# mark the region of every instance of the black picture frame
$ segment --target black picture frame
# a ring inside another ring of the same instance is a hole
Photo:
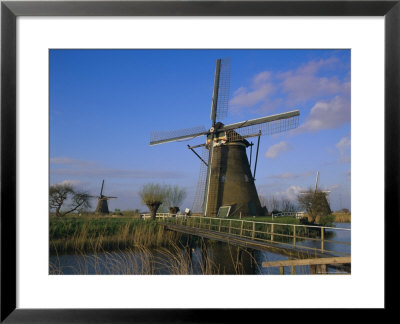
[[[206,310],[194,309],[16,309],[16,194],[17,190],[16,175],[16,136],[17,132],[16,119],[16,19],[20,16],[384,16],[385,22],[385,180],[385,311],[393,308],[395,300],[390,298],[398,282],[393,256],[397,256],[389,251],[395,249],[389,244],[399,233],[399,204],[400,198],[398,186],[400,177],[398,168],[400,151],[399,142],[400,64],[400,0],[390,1],[268,1],[101,1],[1,1],[1,8],[1,296],[1,322],[10,323],[98,323],[184,322],[229,322],[251,311],[251,318],[255,320],[265,310],[223,309]]]

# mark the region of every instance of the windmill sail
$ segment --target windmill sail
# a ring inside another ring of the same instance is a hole
[[[150,144],[151,146],[169,142],[191,139],[200,136],[207,134],[207,131],[204,126],[193,127],[179,130],[165,131],[156,131],[151,133]]]
[[[104,196],[103,195],[104,181],[103,179],[100,193],[100,197]]]
[[[213,127],[218,119],[219,122],[223,118],[227,116],[230,91],[230,77],[231,65],[230,58],[226,58],[222,59],[217,59],[214,80],[214,85],[212,101],[211,113],[210,117],[212,122]]]
[[[220,121],[228,115],[228,106],[230,94],[230,77],[231,65],[230,58],[224,58],[226,59],[221,59],[221,63],[219,79],[218,94],[218,98],[216,114],[216,121]]]
[[[269,135],[294,129],[298,127],[299,119],[300,112],[297,110],[290,112],[274,115],[264,117],[245,121],[228,125],[224,125],[220,131],[225,131],[234,130],[238,134],[245,137],[248,137],[253,134],[257,137],[261,130],[261,135]],[[234,137],[230,139],[232,140],[239,139]]]

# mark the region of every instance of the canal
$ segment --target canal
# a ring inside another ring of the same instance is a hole
[[[148,249],[144,248],[129,249],[121,251],[101,251],[94,253],[83,253],[56,255],[51,255],[49,261],[49,274],[79,275],[90,275],[141,274],[145,275],[184,274],[198,275],[205,274],[211,275],[222,274],[233,275],[247,274],[270,275],[279,274],[279,268],[262,268],[262,262],[288,260],[286,256],[274,253],[262,251],[248,250],[236,247],[223,243],[212,241],[207,241],[202,243],[198,241],[189,250],[183,243],[167,248]],[[351,238],[350,231],[331,230],[327,229],[326,235],[329,242],[325,243],[325,249],[350,254],[351,250]],[[320,248],[320,241],[300,241],[296,244],[314,248]],[[299,266],[296,270],[296,275],[310,274],[310,266]],[[352,224],[346,223],[336,223],[334,227],[350,229]],[[336,268],[327,267],[327,273],[344,273]],[[339,244],[334,241],[346,242],[347,244]],[[286,268],[284,273],[290,273],[290,269]]]

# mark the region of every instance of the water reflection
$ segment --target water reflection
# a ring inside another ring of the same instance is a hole
[[[143,249],[82,254],[68,254],[57,256],[50,256],[49,274],[64,274],[68,275],[79,274],[170,274],[254,274],[269,275],[280,274],[280,267],[262,268],[262,262],[288,260],[286,256],[274,253],[241,248],[222,243],[208,241],[197,244],[189,248],[183,246],[161,249]],[[350,231],[326,230],[333,232],[329,235],[329,240],[351,242]],[[333,243],[326,243],[325,247],[329,250],[334,250],[350,254],[350,246]],[[310,266],[297,266],[295,274],[310,274]],[[320,241],[304,241],[296,244],[320,248]],[[350,228],[350,224],[335,224],[342,228]],[[334,273],[338,270],[328,267],[328,272]],[[285,266],[285,273],[290,274],[290,268]]]

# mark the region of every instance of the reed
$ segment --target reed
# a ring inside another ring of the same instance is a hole
[[[195,271],[193,265],[193,258],[187,253],[187,249],[181,244],[170,241],[168,247],[162,247],[155,249],[150,249],[142,245],[138,245],[128,249],[115,251],[111,252],[100,249],[96,250],[89,254],[83,251],[76,253],[78,262],[72,266],[62,267],[57,255],[56,261],[50,262],[49,269],[49,274],[54,275],[61,275],[66,272],[79,275],[98,274],[110,274],[114,275],[123,274],[151,275],[158,274],[169,274],[180,275],[201,274],[205,275],[224,274],[220,269],[219,265],[215,264],[208,255],[197,256],[197,260],[201,257],[204,265]],[[238,269],[241,265],[235,265]]]
[[[90,218],[80,219],[76,218],[58,219],[54,218],[50,220],[50,253],[68,253],[82,251],[88,252],[102,250],[117,250],[130,248],[136,246],[142,246],[147,248],[165,246],[173,242],[178,242],[181,236],[178,232],[166,231],[154,221],[148,220],[127,219],[99,218]]]
[[[338,223],[351,223],[351,213],[334,213],[335,220],[334,221]]]

